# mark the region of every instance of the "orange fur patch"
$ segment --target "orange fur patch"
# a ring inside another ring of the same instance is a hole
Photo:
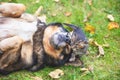
[[[58,27],[59,26],[50,26],[46,28],[44,32],[43,45],[46,52],[46,53],[52,57],[56,58],[54,59],[59,59],[59,55],[61,54],[62,50],[63,49],[58,50],[54,49],[54,48],[50,43],[50,39],[54,33],[59,32],[60,31]]]

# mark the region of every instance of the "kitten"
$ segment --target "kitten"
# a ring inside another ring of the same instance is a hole
[[[73,31],[69,33],[71,38],[71,42],[72,54],[70,59],[69,60],[70,62],[75,61],[75,60],[77,57],[77,56],[81,57],[82,55],[86,53],[88,46],[88,42],[87,38],[83,32],[80,28],[74,25],[65,23],[63,24],[70,27],[74,30]]]

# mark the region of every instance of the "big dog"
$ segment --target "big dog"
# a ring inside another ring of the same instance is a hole
[[[71,54],[70,41],[70,37],[69,39],[68,33],[63,27],[61,23],[55,23],[47,25],[38,20],[31,22],[27,22],[26,20],[10,18],[0,17],[0,56],[0,73],[3,74],[8,74],[8,73],[22,69],[28,69],[32,71],[35,71],[39,69],[44,67],[45,65],[56,66],[64,65],[64,63],[68,61]]]

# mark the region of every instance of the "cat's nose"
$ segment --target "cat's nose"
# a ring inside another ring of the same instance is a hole
[[[71,38],[70,40],[69,36],[66,36],[65,38],[65,42],[69,44],[71,43]]]
[[[87,44],[89,43],[88,40],[84,40],[84,43]]]

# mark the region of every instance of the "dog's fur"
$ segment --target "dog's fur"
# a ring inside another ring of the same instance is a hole
[[[69,38],[67,35],[68,32],[64,29],[60,23],[57,23],[46,25],[38,21],[37,27],[36,28],[36,24],[33,22],[30,23],[23,20],[23,21],[10,18],[0,18],[0,31],[3,32],[5,31],[3,30],[7,30],[9,32],[4,35],[0,35],[0,43],[2,44],[6,42],[7,40],[14,44],[12,44],[4,46],[1,45],[0,49],[3,53],[0,56],[0,73],[3,74],[7,74],[14,71],[22,69],[28,69],[32,71],[35,71],[39,69],[44,67],[44,65],[55,66],[65,65],[63,64],[68,61],[71,54],[70,42]],[[20,25],[19,26],[14,24],[15,23],[20,23]],[[9,36],[6,34],[10,34],[10,36]],[[23,25],[21,24],[22,22],[23,24]],[[58,37],[61,36],[60,38]],[[1,33],[3,34],[5,33]],[[57,40],[57,44],[56,42]],[[13,41],[15,42],[12,42]]]
[[[0,55],[0,73],[7,74],[7,73],[21,69],[27,68],[31,66],[32,66],[33,62],[33,57],[32,59],[33,53],[33,42],[32,37],[36,30],[37,30],[36,23],[37,23],[36,21],[34,22],[28,23],[30,22],[24,21],[26,20],[15,18],[17,19],[12,18],[0,17],[0,52],[3,52]]]
[[[71,54],[70,39],[71,38],[69,38],[67,33],[68,33],[63,27],[61,23],[51,23],[53,24],[49,24],[45,30],[44,32],[43,43],[44,48],[45,52],[45,62],[47,65],[56,66],[64,65],[65,63],[66,62],[67,62]]]
[[[10,3],[4,3],[0,4],[0,14],[1,12],[2,16],[11,17],[17,18],[21,16],[23,12],[24,13],[26,9],[26,8],[24,4]]]
[[[43,26],[41,26],[37,25],[39,26],[38,29],[33,37],[33,42],[34,40],[33,47],[33,53],[35,60],[38,60],[34,62],[37,62],[28,70],[35,71],[39,69],[44,67],[45,65],[50,66],[60,66],[65,64],[65,62],[67,62],[70,56],[71,50],[69,43],[70,45],[70,39],[67,35],[68,32],[63,28],[61,23],[54,23],[47,25],[43,24]],[[62,36],[64,37],[61,37]]]

